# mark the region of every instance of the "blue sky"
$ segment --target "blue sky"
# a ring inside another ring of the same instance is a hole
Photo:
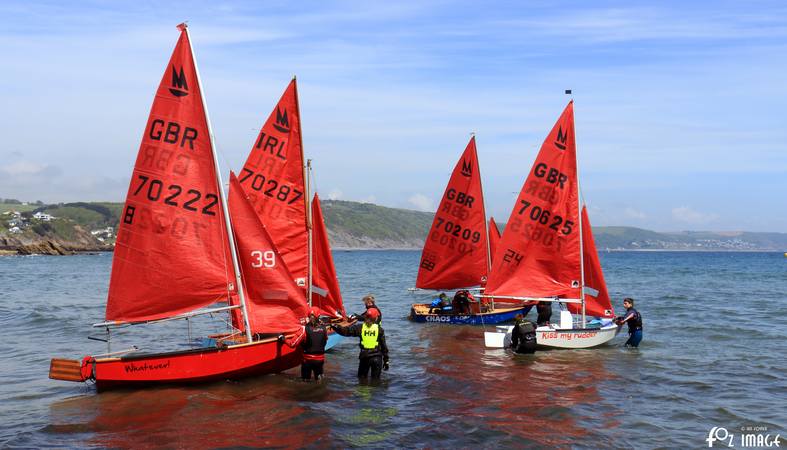
[[[0,3],[0,134],[0,196],[42,201],[122,200],[156,86],[178,36],[175,24],[188,20],[223,164],[237,170],[245,159],[258,130],[294,73],[299,79],[305,151],[314,160],[316,183],[322,196],[428,210],[437,204],[450,172],[472,132],[476,132],[488,212],[504,222],[541,143],[568,100],[562,90],[573,88],[581,182],[594,225],[629,225],[658,230],[742,230],[787,232],[787,151],[787,2],[426,2],[50,2],[7,2]]]

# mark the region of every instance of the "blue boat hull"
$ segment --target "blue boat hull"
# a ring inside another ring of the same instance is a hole
[[[435,323],[465,325],[490,325],[503,323],[513,321],[517,314],[524,314],[532,307],[528,306],[526,307],[505,309],[504,311],[479,314],[423,314],[416,312],[414,308],[411,310],[409,319],[418,323]]]
[[[329,330],[328,335],[327,341],[325,349],[326,351],[331,349],[343,341],[344,337],[332,330]]]

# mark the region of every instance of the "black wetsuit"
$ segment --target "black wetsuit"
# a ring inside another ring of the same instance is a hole
[[[318,380],[323,375],[325,346],[327,342],[327,330],[322,324],[313,325],[309,322],[305,327],[305,337],[301,344],[303,349],[304,357],[301,368],[301,373],[302,379],[307,380],[311,379],[312,372],[314,375],[314,379]]]
[[[626,321],[628,328],[629,338],[625,344],[626,346],[635,347],[637,348],[642,339],[643,334],[642,329],[642,316],[637,310],[632,307],[627,309],[623,317],[619,317],[618,320],[623,320],[626,316],[633,315],[630,319]]]
[[[359,342],[360,350],[359,357],[358,378],[367,378],[371,369],[371,379],[379,379],[384,365],[389,361],[388,351],[382,326],[378,325],[379,331],[376,348],[366,349]],[[346,327],[334,324],[333,328],[337,333],[343,336],[348,336],[361,337],[364,323],[357,323]]]
[[[537,325],[540,326],[546,325],[550,321],[552,313],[552,306],[551,302],[541,301],[536,305],[538,317],[537,318]]]
[[[517,353],[535,353],[537,344],[536,339],[535,325],[529,321],[522,320],[517,322],[512,331],[512,349]]]

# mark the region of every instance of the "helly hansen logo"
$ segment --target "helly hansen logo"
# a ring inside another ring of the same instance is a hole
[[[365,330],[364,332],[363,330],[363,335],[366,336],[376,336],[376,333],[372,330]]]
[[[188,95],[188,87],[185,75],[182,67],[181,66],[179,73],[176,69],[174,65],[172,67],[172,81],[171,86],[169,90],[174,96],[179,97],[183,97]]]
[[[554,143],[561,150],[565,150],[566,148],[567,133],[563,133],[562,126],[560,126],[558,132],[557,137]]]
[[[464,160],[463,158],[462,165],[461,174],[466,177],[471,177],[473,172],[472,167],[472,161]]]
[[[286,108],[282,111],[277,104],[276,117],[276,121],[273,125],[277,130],[283,133],[289,133],[290,129],[290,126],[288,118],[288,114]]]

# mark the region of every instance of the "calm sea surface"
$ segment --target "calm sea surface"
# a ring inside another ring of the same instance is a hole
[[[392,365],[379,386],[361,385],[356,378],[357,342],[346,340],[328,356],[326,383],[300,383],[296,371],[235,382],[96,394],[91,386],[47,379],[50,357],[76,357],[106,351],[106,344],[86,339],[103,315],[111,261],[111,254],[60,257],[0,257],[0,447],[109,447],[113,448],[320,447],[575,447],[707,448],[707,433],[715,425],[733,431],[749,425],[763,426],[773,433],[787,434],[787,259],[781,253],[604,253],[600,258],[617,309],[623,296],[634,296],[644,317],[644,341],[638,350],[623,349],[624,335],[600,349],[540,352],[528,356],[484,348],[482,327],[412,324],[405,319],[411,303],[429,298],[405,292],[414,282],[420,252],[395,251],[335,252],[342,290],[349,312],[361,312],[360,296],[373,291],[383,312]],[[122,330],[113,339],[113,351],[137,345],[144,349],[189,347],[187,324],[180,321]],[[206,319],[192,323],[192,336],[222,330],[222,324]]]

